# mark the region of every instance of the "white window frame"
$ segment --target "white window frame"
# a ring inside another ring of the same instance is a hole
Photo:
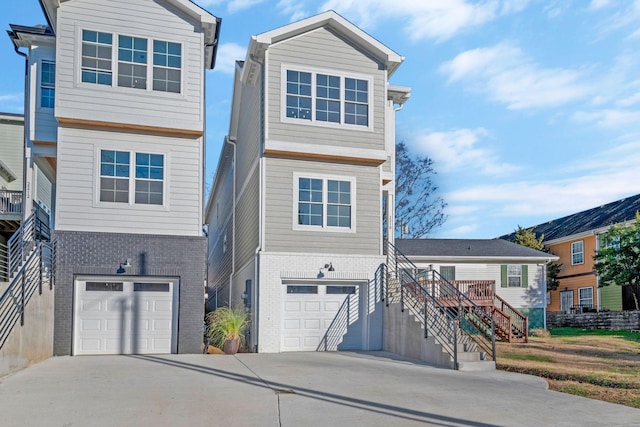
[[[302,66],[295,64],[281,64],[281,108],[280,110],[281,122],[295,124],[319,126],[366,131],[373,131],[374,111],[373,105],[374,99],[374,81],[373,76],[369,75],[355,73],[351,73],[333,69],[323,69],[314,67]],[[293,71],[311,73],[311,120],[287,117],[287,71]],[[340,77],[340,123],[316,120],[316,115],[317,87],[316,83],[318,74]],[[360,80],[365,80],[368,84],[368,122],[367,126],[354,124],[349,124],[345,122],[345,78],[350,78]]]
[[[96,90],[115,90],[137,94],[144,93],[162,96],[184,97],[186,84],[185,55],[186,48],[184,40],[179,40],[175,39],[169,40],[134,34],[129,32],[121,33],[99,26],[93,26],[90,28],[77,28],[77,40],[79,40],[76,53],[76,57],[77,65],[74,71],[76,73],[76,86],[81,87],[90,87]],[[111,85],[100,84],[82,81],[82,34],[83,30],[92,31],[102,33],[107,33],[112,35],[111,80]],[[146,89],[128,87],[118,85],[119,70],[119,36],[123,36],[147,40]],[[181,49],[180,80],[180,92],[172,92],[157,90],[153,89],[153,41],[158,41],[179,44]]]
[[[54,109],[55,105],[55,83],[56,63],[54,60],[46,59],[42,59],[40,62],[39,77],[39,102],[37,102],[37,109],[48,110]],[[44,64],[49,64],[53,65],[54,69],[54,75],[53,73],[54,81],[52,84],[47,83],[47,84],[44,83],[43,78]],[[43,95],[44,89],[51,89],[53,92],[53,101],[54,105],[50,107],[46,107],[42,105]]]
[[[518,264],[508,264],[507,267],[507,288],[522,288],[523,282],[522,265]],[[515,286],[510,284],[510,280],[508,280],[512,277],[516,277],[519,278],[519,285]],[[510,267],[518,267],[519,269],[519,274],[511,274],[510,269]]]
[[[571,243],[571,265],[579,265],[584,264],[584,242],[583,240],[579,240]],[[582,258],[580,262],[574,262],[574,256],[575,256],[580,254]],[[576,244],[580,244],[582,248],[578,251],[574,249],[574,245],[578,245]]]
[[[594,292],[593,287],[581,287],[579,288],[578,289],[578,304],[580,307],[587,306],[587,304],[583,304],[582,291],[587,289],[591,291],[591,297],[585,300],[590,300],[590,303],[589,308],[593,308],[594,306]]]
[[[148,150],[142,148],[137,150],[123,149],[120,147],[95,146],[94,179],[94,207],[122,209],[123,208],[147,209],[156,210],[160,209],[165,210],[169,210],[168,196],[169,182],[168,166],[169,162],[168,153]],[[128,203],[100,201],[100,196],[101,184],[100,180],[101,176],[101,150],[112,151],[129,152],[129,186]],[[163,204],[153,204],[135,203],[135,189],[136,175],[135,171],[136,165],[136,153],[163,155]]]
[[[295,172],[293,176],[292,213],[292,229],[300,231],[332,232],[347,233],[356,233],[356,178],[351,176],[323,175]],[[323,219],[322,226],[298,224],[299,185],[299,178],[317,179],[322,180],[323,206]],[[327,226],[327,219],[328,191],[328,180],[345,181],[350,182],[351,227]]]

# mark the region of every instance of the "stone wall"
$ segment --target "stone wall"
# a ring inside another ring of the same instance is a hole
[[[640,311],[623,311],[621,312],[603,312],[593,313],[567,314],[559,312],[547,312],[547,327],[574,327],[590,329],[627,330],[640,330]]]

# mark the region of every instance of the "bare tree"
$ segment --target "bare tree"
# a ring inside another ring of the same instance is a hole
[[[432,178],[436,173],[433,167],[433,160],[426,156],[422,157],[412,155],[404,143],[400,142],[396,146],[396,160],[395,164],[396,182],[396,201],[395,205],[396,213],[395,229],[405,237],[416,239],[426,237],[433,229],[442,225],[446,220],[446,215],[442,212],[447,205],[442,198],[435,193],[438,189]],[[408,227],[408,232],[402,232],[403,225]]]

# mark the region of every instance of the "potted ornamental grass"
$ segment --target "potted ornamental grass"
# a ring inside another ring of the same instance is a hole
[[[250,319],[250,315],[248,311],[244,306],[238,305],[231,307],[220,307],[206,315],[206,322],[207,324],[206,335],[209,340],[210,344],[223,350],[225,354],[235,354],[244,343],[244,335],[249,326]]]

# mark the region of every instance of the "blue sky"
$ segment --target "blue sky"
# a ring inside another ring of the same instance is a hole
[[[199,4],[223,19],[217,66],[207,77],[207,174],[211,180],[228,125],[234,60],[243,59],[250,36],[332,8],[407,59],[391,79],[391,83],[413,87],[412,97],[397,117],[397,139],[406,143],[414,153],[434,158],[439,193],[447,203],[448,221],[430,237],[491,238],[513,231],[519,225],[528,226],[640,193],[640,0],[484,0],[480,1],[464,0],[195,0]],[[22,112],[23,60],[14,52],[8,37],[0,37],[0,112]],[[6,30],[9,23],[28,25],[46,23],[37,0],[3,3],[0,24]]]

